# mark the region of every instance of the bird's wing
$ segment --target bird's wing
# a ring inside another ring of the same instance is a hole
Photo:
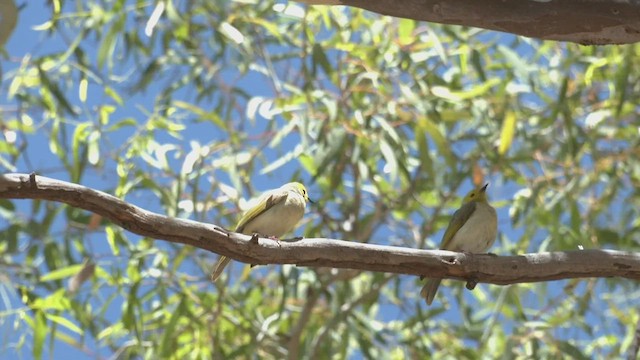
[[[285,201],[288,195],[288,191],[274,191],[263,194],[262,197],[266,198],[265,200],[261,199],[258,200],[257,205],[253,207],[245,213],[243,215],[237,225],[235,231],[241,233],[242,233],[247,224],[251,221],[277,204]]]
[[[454,250],[449,248],[451,242],[455,235],[458,231],[469,219],[476,209],[477,202],[473,201],[465,204],[453,214],[452,218],[445,232],[440,249],[445,250]]]

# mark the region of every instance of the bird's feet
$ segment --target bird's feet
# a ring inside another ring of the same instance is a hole
[[[280,248],[281,246],[281,242],[279,238],[274,236],[269,236],[268,238],[272,240],[276,241],[276,242]]]

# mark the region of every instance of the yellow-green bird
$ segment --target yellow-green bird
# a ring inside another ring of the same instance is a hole
[[[441,250],[447,250],[459,252],[478,253],[484,253],[491,247],[495,240],[497,233],[497,216],[496,211],[488,202],[486,194],[488,183],[483,186],[470,191],[464,198],[462,207],[455,212],[443,236]],[[431,305],[438,289],[441,279],[429,279],[421,291],[421,296],[425,299],[427,304]]]
[[[262,194],[258,199],[255,205],[245,212],[235,228],[235,232],[251,235],[256,234],[267,237],[278,238],[292,230],[302,218],[304,214],[307,201],[312,202],[308,196],[307,190],[303,184],[296,182],[290,182],[277,189],[270,190]],[[215,266],[211,276],[211,281],[215,282],[231,259],[221,256]]]

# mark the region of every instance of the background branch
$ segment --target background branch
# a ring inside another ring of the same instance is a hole
[[[623,2],[614,0],[579,0],[547,1],[493,0],[382,0],[375,1],[358,0],[299,0],[304,3],[318,5],[344,5],[362,8],[385,15],[448,24],[478,27],[542,39],[577,42],[586,45],[632,43],[640,41],[640,3],[636,1]]]
[[[509,284],[575,278],[618,276],[633,279],[640,279],[640,255],[630,252],[606,250],[588,250],[529,254],[514,256],[477,255],[435,250],[422,250],[410,248],[376,245],[324,238],[308,238],[300,240],[276,242],[262,237],[256,242],[246,235],[228,232],[214,225],[164,216],[150,212],[105,193],[79,185],[40,176],[24,174],[6,174],[0,176],[0,198],[15,199],[28,198],[61,202],[99,214],[125,229],[137,234],[163,240],[190,245],[206,250],[228,256],[236,260],[253,264],[294,264],[302,266],[320,266],[355,269],[441,278],[455,278],[495,284]]]

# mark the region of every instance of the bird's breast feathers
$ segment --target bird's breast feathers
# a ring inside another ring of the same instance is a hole
[[[447,249],[454,251],[461,251],[473,253],[484,253],[490,248],[495,240],[497,233],[497,217],[495,209],[489,205],[484,203],[478,202],[474,212],[461,228],[457,231]]]
[[[248,234],[258,233],[263,236],[269,236],[280,237],[293,229],[302,218],[304,214],[306,202],[301,195],[289,193],[285,200],[275,204],[265,211],[247,223],[242,232]]]

